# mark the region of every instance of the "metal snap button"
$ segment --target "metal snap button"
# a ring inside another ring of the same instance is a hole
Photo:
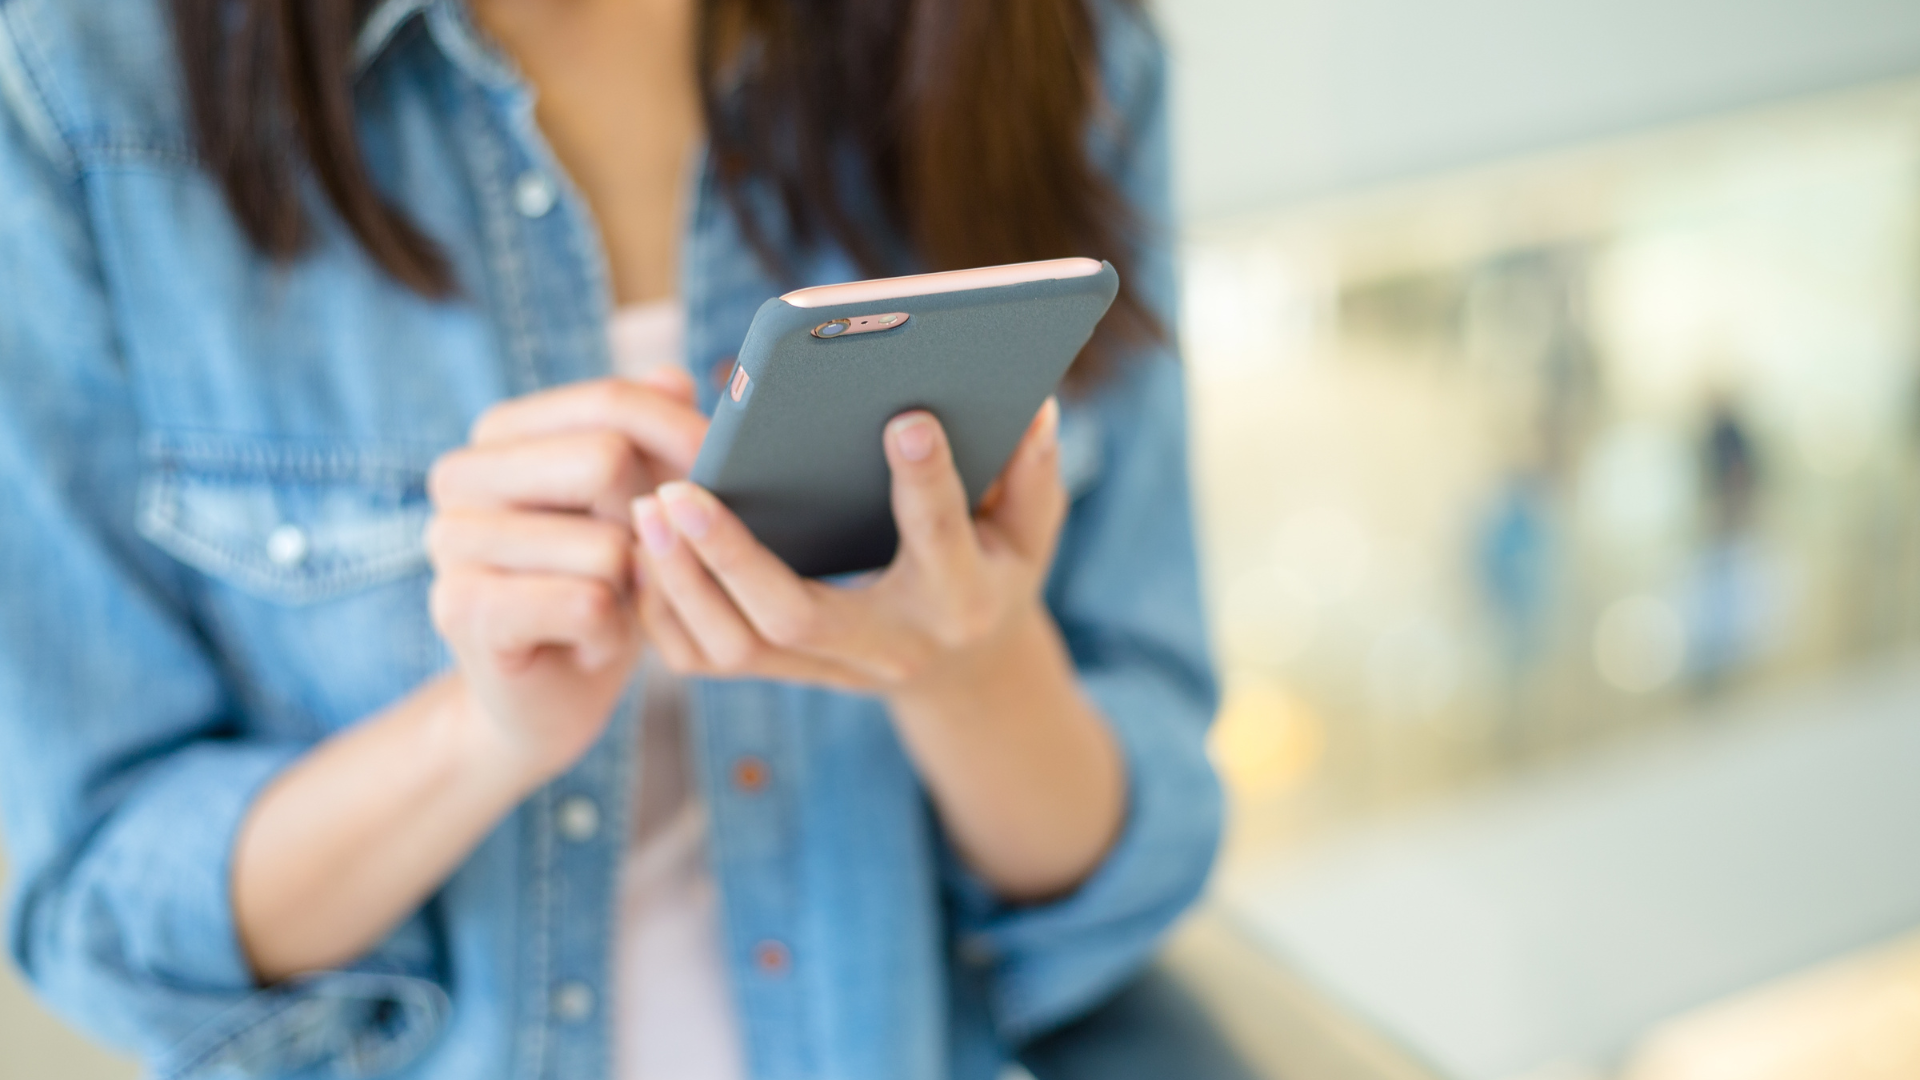
[[[596,1004],[596,997],[591,987],[581,982],[568,982],[559,986],[554,993],[552,1005],[554,1015],[563,1022],[576,1023],[585,1020],[593,1014]]]
[[[791,967],[791,954],[786,945],[779,941],[770,939],[761,942],[754,947],[753,956],[755,966],[764,976],[783,976]]]
[[[289,524],[284,524],[271,531],[266,542],[266,553],[272,563],[283,568],[291,568],[302,564],[309,554],[310,544],[308,536],[302,528]]]
[[[736,788],[745,793],[754,794],[764,790],[770,780],[770,769],[763,759],[750,755],[738,758],[734,764],[732,780]]]
[[[577,795],[563,799],[556,811],[557,829],[563,837],[574,842],[584,842],[593,838],[597,833],[600,822],[600,813],[596,803],[590,798]]]
[[[553,183],[545,174],[535,171],[530,171],[520,176],[515,184],[513,195],[515,209],[526,218],[540,218],[551,210],[557,200],[557,192]]]

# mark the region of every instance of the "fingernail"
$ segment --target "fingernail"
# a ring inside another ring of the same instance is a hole
[[[673,524],[683,535],[696,540],[703,538],[711,527],[711,514],[705,503],[704,495],[687,484],[678,482],[662,486],[660,490],[660,500]]]
[[[673,541],[672,531],[662,514],[658,498],[646,496],[635,501],[633,508],[636,526],[645,547],[650,553],[661,554],[671,549]]]
[[[916,462],[927,460],[933,453],[937,436],[934,423],[930,417],[924,414],[916,414],[896,419],[891,426],[892,438],[897,452],[906,460]]]
[[[1057,397],[1049,397],[1043,406],[1039,442],[1042,449],[1051,450],[1057,446],[1059,434],[1060,408]]]

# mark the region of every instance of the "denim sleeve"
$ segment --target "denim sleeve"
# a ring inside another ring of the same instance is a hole
[[[221,672],[197,630],[183,573],[135,534],[139,423],[84,205],[83,187],[51,116],[37,105],[0,9],[0,450],[0,804],[11,866],[6,923],[7,951],[51,1007],[104,1041],[144,1055],[161,1077],[288,1074],[321,1064],[355,1076],[409,1057],[437,1029],[447,1009],[430,940],[416,920],[356,968],[265,991],[256,988],[238,942],[230,903],[229,862],[236,832],[256,792],[307,747],[247,737]]]
[[[1047,597],[1074,658],[1084,691],[1108,720],[1123,750],[1129,776],[1129,808],[1122,833],[1103,863],[1074,893],[1054,903],[1025,907],[1004,906],[948,852],[950,888],[962,961],[984,967],[991,1006],[1004,1036],[1015,1042],[1072,1017],[1118,986],[1144,962],[1170,924],[1197,896],[1211,867],[1222,824],[1222,795],[1203,742],[1218,699],[1201,604],[1189,493],[1182,371],[1168,348],[1133,361],[1089,399],[1070,406],[1063,428],[1063,465],[1072,474],[1076,437],[1092,437],[1098,475],[1073,503]],[[1163,58],[1148,29],[1134,23],[1107,34],[1110,91],[1129,123],[1113,146],[1112,170],[1153,235],[1136,267],[1136,283],[1172,332],[1175,318]]]

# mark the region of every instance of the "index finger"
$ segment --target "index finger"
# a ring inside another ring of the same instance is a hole
[[[636,503],[635,517],[646,551],[689,551],[738,614],[763,641],[774,647],[771,659],[796,656],[826,663],[830,669],[896,682],[910,666],[916,635],[905,633],[871,606],[861,609],[866,593],[823,585],[802,578],[754,538],[743,522],[708,492],[690,483],[664,484],[653,499],[668,520],[650,519]],[[671,523],[673,538],[653,533]],[[832,681],[816,674],[809,681]],[[671,597],[672,582],[664,584]]]
[[[692,404],[658,386],[614,378],[574,384],[504,402],[486,411],[473,426],[472,441],[476,444],[497,443],[578,430],[609,429],[620,432],[644,454],[658,461],[678,476],[690,471],[709,422]]]
[[[661,486],[657,499],[676,530],[752,627],[769,643],[785,648],[803,650],[820,646],[821,617],[818,592],[755,539],[742,522],[707,491],[691,483],[677,482]]]

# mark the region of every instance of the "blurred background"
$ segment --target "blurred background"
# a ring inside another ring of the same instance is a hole
[[[1212,896],[1174,943],[1175,965],[1266,1076],[1465,1080],[1912,1080],[1920,1077],[1920,76],[1920,4],[1693,1],[1591,5],[1464,0],[1162,4],[1179,66],[1186,331],[1207,573],[1229,693],[1214,745],[1236,803],[1231,839]]]
[[[1920,4],[1883,0],[1162,0],[1158,12],[1174,51],[1189,383],[1206,566],[1228,695],[1214,747],[1235,799],[1232,833],[1213,893],[1172,943],[1170,964],[1261,1074],[1298,1080],[1906,1080],[1920,1079]],[[131,1076],[36,1011],[9,973],[0,977],[0,1078]]]

